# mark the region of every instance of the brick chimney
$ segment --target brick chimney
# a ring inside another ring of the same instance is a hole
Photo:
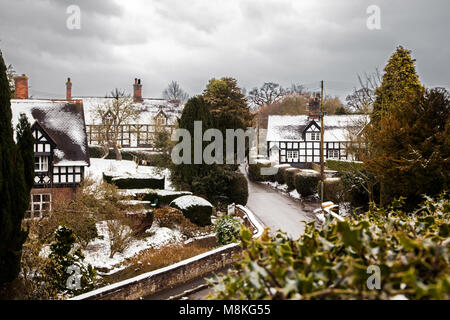
[[[71,101],[72,99],[71,91],[72,87],[72,85],[70,77],[68,79],[67,77],[66,88],[66,99],[67,101]]]
[[[22,76],[18,76],[14,77],[15,85],[15,99],[28,99],[28,78],[24,73]]]
[[[319,120],[320,118],[320,103],[318,95],[313,97],[310,97],[308,105],[308,119],[311,120]]]
[[[141,79],[139,79],[135,78],[135,82],[133,86],[133,101],[136,102],[143,102],[142,93],[142,88]]]

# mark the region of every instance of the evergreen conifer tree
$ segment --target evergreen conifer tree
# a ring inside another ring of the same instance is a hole
[[[0,205],[0,283],[10,282],[16,278],[20,270],[20,263],[22,246],[28,234],[22,228],[22,222],[25,211],[29,204],[29,190],[26,186],[24,176],[24,165],[22,156],[14,142],[11,121],[12,116],[10,99],[11,95],[6,71],[8,71],[0,51]]]

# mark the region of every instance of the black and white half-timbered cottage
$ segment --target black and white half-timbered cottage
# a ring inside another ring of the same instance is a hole
[[[119,129],[118,142],[119,147],[124,148],[152,148],[154,135],[158,127],[162,127],[169,132],[172,133],[177,123],[177,119],[181,117],[183,106],[179,101],[172,101],[164,99],[146,98],[142,98],[142,85],[140,79],[136,79],[133,88],[133,103],[138,104],[141,111],[137,119],[130,120],[126,123],[121,124]],[[109,119],[98,119],[96,111],[99,105],[107,103],[113,98],[81,97],[84,107],[86,115],[86,126],[88,141],[89,145],[97,145],[101,144],[101,136],[102,128]]]
[[[34,149],[35,159],[35,179],[33,188],[31,192],[31,199],[30,208],[25,218],[33,218],[45,216],[51,209],[52,202],[59,198],[71,199],[84,178],[85,168],[90,165],[83,107],[82,102],[70,101],[36,100],[20,97],[11,101],[11,107],[13,114],[13,124],[15,129],[21,113],[25,113],[30,123],[33,135],[35,139]]]
[[[267,144],[269,159],[280,164],[286,163],[299,168],[310,168],[313,163],[320,163],[320,121],[318,115],[314,116],[310,111],[310,115],[284,116],[273,115],[268,118]],[[368,122],[368,117],[364,115],[324,115],[324,159],[349,160],[357,160],[352,153],[347,150],[350,143],[350,135],[363,129],[364,125]]]

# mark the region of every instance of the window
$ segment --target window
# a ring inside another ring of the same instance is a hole
[[[298,155],[299,157],[298,151],[287,151],[287,161],[290,162],[298,161]]]
[[[338,159],[339,157],[339,150],[335,149],[332,149],[328,150],[328,158],[334,158]]]
[[[51,209],[51,194],[32,194],[30,204],[29,210],[26,213],[25,219],[26,218],[40,218],[48,214]]]
[[[48,163],[49,157],[47,156],[36,156],[35,159],[35,172],[47,172],[48,170]]]
[[[311,140],[320,141],[320,133],[311,133]]]

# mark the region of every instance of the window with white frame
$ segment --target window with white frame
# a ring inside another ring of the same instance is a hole
[[[35,156],[35,172],[46,172],[48,171],[48,167],[49,157],[47,156]]]
[[[26,218],[40,218],[46,215],[50,212],[51,208],[51,194],[32,194],[31,197],[29,210],[26,213],[25,219]]]
[[[287,157],[288,161],[297,161],[298,159],[298,155],[299,157],[298,151],[287,151]]]
[[[334,149],[330,149],[329,151],[328,149],[328,158],[332,158],[337,159],[339,158],[339,150]]]
[[[320,141],[320,133],[313,133],[315,132],[311,133],[311,140]]]

